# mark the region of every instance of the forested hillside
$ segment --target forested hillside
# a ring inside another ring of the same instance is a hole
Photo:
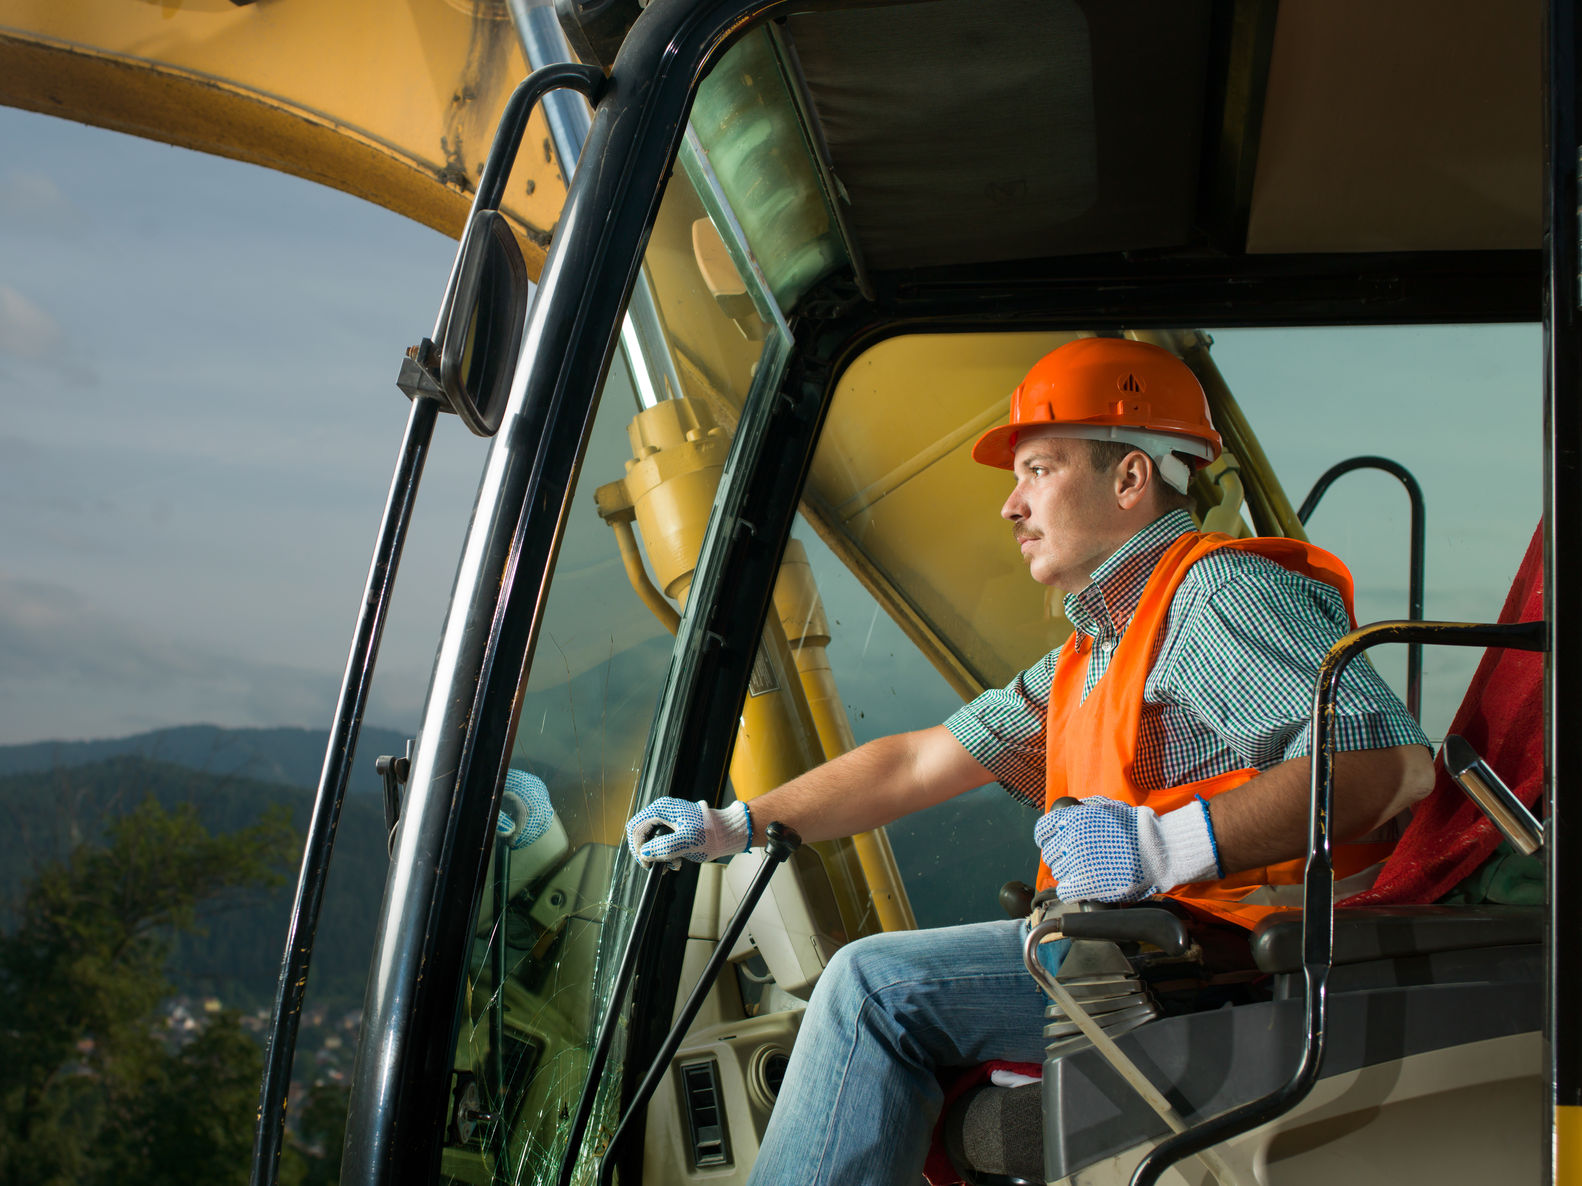
[[[283,883],[296,844],[286,803],[263,804],[255,822],[238,829],[214,832],[202,821],[196,787],[191,797],[167,808],[149,794],[128,810],[106,811],[78,827],[62,813],[63,831],[83,833],[60,859],[44,859],[15,887],[9,918],[0,938],[0,1136],[0,1183],[10,1186],[240,1186],[247,1181],[263,1056],[248,1017],[212,998],[193,1003],[169,976],[174,937],[192,935],[219,904],[242,905],[251,891]],[[344,1074],[337,1068],[309,1069],[291,1091],[301,1106],[283,1151],[281,1181],[292,1186],[328,1186],[335,1181],[345,1105]],[[160,773],[131,768],[86,771],[63,806],[79,810],[92,789],[158,783]],[[47,808],[36,788],[10,786],[9,806],[18,811]]]
[[[228,774],[211,773],[143,757],[124,756],[0,778],[0,898],[9,930],[21,886],[48,861],[64,859],[79,843],[99,841],[110,823],[151,797],[167,808],[190,803],[209,832],[220,836],[254,824],[271,806],[284,805],[298,835],[291,849],[298,854],[312,799],[312,790]],[[227,1007],[248,1012],[272,1002],[297,870],[293,854],[277,888],[231,890],[200,906],[198,922],[204,933],[177,935],[168,974],[179,993],[217,997]],[[310,1000],[331,1010],[359,1007],[387,862],[381,797],[371,795],[348,796],[341,819],[311,973]]]

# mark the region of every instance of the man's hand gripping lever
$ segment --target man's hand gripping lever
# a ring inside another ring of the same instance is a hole
[[[1093,795],[1081,800],[1063,798],[1034,823],[1034,838],[1064,901],[1134,902],[1188,883],[1223,877],[1207,805],[1201,798],[1160,816],[1151,809]]]
[[[607,1146],[599,1166],[599,1186],[610,1186],[621,1146],[635,1118],[642,1116],[649,1100],[668,1070],[670,1062],[705,1000],[723,964],[739,938],[776,869],[802,844],[796,831],[775,820],[765,827],[765,856],[703,970],[690,996],[681,1008],[646,1075],[631,1100]],[[643,860],[642,845],[633,839],[633,828],[643,816],[641,812],[628,825],[628,837],[639,860]],[[693,804],[673,799],[659,799],[649,807],[673,803],[690,810]],[[645,864],[664,859],[666,852],[652,854]],[[682,853],[683,858],[701,861],[709,859]]]
[[[752,829],[750,812],[745,803],[738,801],[721,810],[713,808],[703,801],[692,802],[671,797],[661,797],[638,811],[626,825],[626,835],[632,856],[646,867],[663,861],[672,871],[680,869],[682,859],[702,863],[745,851],[751,845]]]

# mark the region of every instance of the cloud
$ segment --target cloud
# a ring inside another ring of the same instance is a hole
[[[14,229],[32,232],[64,233],[81,224],[81,213],[51,177],[41,172],[30,170],[12,170],[0,182],[0,220]]]
[[[328,723],[333,712],[339,672],[257,662],[204,649],[104,611],[68,587],[0,572],[0,744],[36,738],[110,736],[159,726],[203,722],[232,726]]]
[[[97,383],[97,372],[76,357],[68,342],[67,335],[58,321],[16,289],[7,285],[0,285],[0,356],[9,356],[25,363],[39,364],[75,386],[91,386]]]
[[[0,466],[12,466],[36,463],[41,452],[33,441],[17,435],[0,433]]]
[[[57,353],[65,345],[65,333],[57,321],[11,286],[0,285],[0,352],[31,360],[45,359]]]

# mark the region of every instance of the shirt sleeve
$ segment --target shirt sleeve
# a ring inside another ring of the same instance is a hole
[[[1169,632],[1169,654],[1161,653],[1154,667],[1169,684],[1153,690],[1153,695],[1181,706],[1251,766],[1260,770],[1309,753],[1311,705],[1319,667],[1329,648],[1352,627],[1340,594],[1326,583],[1293,573],[1261,557],[1240,556],[1224,565],[1213,565],[1182,586],[1171,609],[1172,618],[1182,616]],[[1429,743],[1416,722],[1364,655],[1350,663],[1338,688],[1334,737],[1337,750],[1360,750]]]
[[[1036,808],[1041,808],[1045,797],[1047,749],[1046,726],[1049,693],[1059,653],[1057,648],[1031,667],[1018,674],[1004,688],[987,690],[946,719],[945,726],[975,759],[988,769],[1014,798]]]

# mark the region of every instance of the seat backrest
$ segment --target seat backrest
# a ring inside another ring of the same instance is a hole
[[[1438,758],[1434,790],[1419,806],[1372,888],[1342,901],[1344,907],[1437,902],[1477,869],[1497,849],[1502,836],[1453,781]],[[1491,649],[1485,653],[1449,730],[1465,738],[1529,808],[1538,802],[1543,782],[1543,655],[1530,651]],[[1540,521],[1516,575],[1498,620],[1503,624],[1543,618],[1543,535]]]

